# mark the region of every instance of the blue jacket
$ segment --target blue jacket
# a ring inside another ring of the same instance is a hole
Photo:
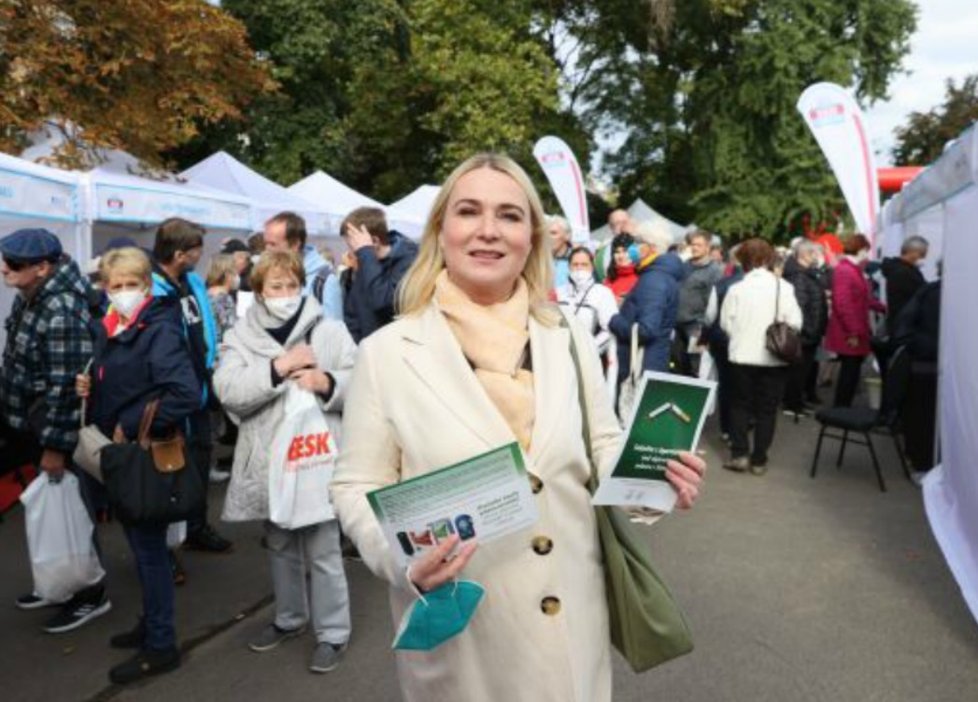
[[[343,307],[342,294],[338,277],[329,262],[323,258],[313,245],[306,244],[303,250],[303,264],[306,277],[305,294],[313,296],[323,309],[323,317],[343,322]],[[315,296],[316,279],[322,272],[324,280],[321,286],[322,291],[321,296]]]
[[[390,233],[391,250],[386,258],[378,259],[373,248],[369,246],[359,249],[356,253],[358,266],[352,277],[343,304],[344,320],[351,335],[357,343],[393,320],[397,287],[412,264],[418,252],[418,244],[392,229]]]
[[[173,297],[153,298],[129,327],[114,337],[110,337],[104,323],[112,323],[114,313],[110,311],[104,322],[95,321],[90,326],[94,339],[94,361],[90,372],[93,379],[89,417],[110,438],[116,425],[120,425],[129,440],[136,437],[146,403],[153,398],[161,400],[150,432],[158,435],[176,426],[182,426],[188,417],[200,409],[201,384],[197,377],[185,334],[179,302]]]
[[[679,287],[684,275],[683,261],[673,253],[666,253],[655,258],[651,264],[639,271],[639,280],[623,302],[620,312],[611,319],[609,328],[617,340],[620,379],[627,377],[630,367],[631,329],[634,323],[639,325],[639,343],[645,347],[643,370],[667,372],[669,368],[670,347],[679,301]]]
[[[189,333],[187,315],[191,312],[183,309],[183,325],[185,337],[188,341],[195,370],[201,387],[201,408],[206,407],[209,398],[208,390],[211,372],[215,364],[218,346],[218,332],[215,318],[204,280],[191,270],[184,274],[184,282],[196,301],[201,318],[203,330],[203,340],[199,340]],[[152,296],[157,297],[170,297],[179,301],[181,294],[172,281],[154,264]]]

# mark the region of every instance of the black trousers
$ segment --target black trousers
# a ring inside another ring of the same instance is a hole
[[[209,483],[209,477],[213,442],[211,424],[210,410],[205,408],[190,416],[191,437],[189,442],[195,469],[200,472],[205,486],[203,506],[200,512],[188,520],[187,527],[188,535],[195,533],[207,525],[207,491],[206,487]]]
[[[733,458],[750,457],[752,464],[760,466],[767,463],[769,450],[774,438],[777,416],[784,391],[787,367],[754,366],[731,363],[730,368],[733,384],[733,399],[731,419],[731,451]],[[753,444],[751,449],[749,426],[752,417],[754,421]]]
[[[802,357],[801,361],[788,368],[784,397],[784,407],[797,413],[802,411],[806,397],[806,387],[809,375],[815,361],[817,345],[804,345],[802,349]]]
[[[936,425],[938,376],[936,364],[923,364],[913,363],[903,406],[902,421],[907,456],[915,471],[929,470],[934,464],[934,449]]]
[[[717,399],[720,429],[722,434],[731,434],[731,421],[733,398],[733,379],[731,373],[731,365],[726,344],[711,344],[710,351],[716,365],[718,378]]]
[[[866,356],[854,356],[840,355],[840,370],[835,392],[835,396],[833,405],[837,407],[850,407],[857,391],[861,375],[861,368]]]

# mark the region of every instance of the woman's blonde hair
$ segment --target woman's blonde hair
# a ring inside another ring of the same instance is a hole
[[[446,266],[439,239],[451,193],[461,177],[480,168],[488,168],[508,175],[522,188],[529,202],[531,227],[531,249],[522,273],[528,288],[531,314],[539,321],[548,325],[555,325],[558,319],[556,308],[549,300],[549,294],[553,286],[553,267],[550,246],[547,240],[545,215],[539,196],[525,171],[508,156],[492,153],[481,153],[471,157],[458,166],[446,179],[433,204],[421,239],[419,253],[398,289],[398,312],[403,315],[416,315],[423,311],[430,303],[434,295],[436,278]]]
[[[206,286],[209,288],[225,285],[228,277],[234,277],[237,273],[234,256],[230,254],[216,254],[210,261],[206,278]]]
[[[277,269],[289,273],[297,279],[301,289],[305,286],[305,274],[303,261],[298,254],[292,251],[265,251],[255,265],[250,277],[250,284],[253,292],[257,294],[262,293],[266,277],[273,270]]]
[[[99,275],[104,285],[108,286],[110,276],[114,274],[134,276],[144,281],[148,289],[152,286],[152,268],[150,260],[146,253],[137,247],[124,247],[117,249],[112,249],[101,256],[99,267]]]

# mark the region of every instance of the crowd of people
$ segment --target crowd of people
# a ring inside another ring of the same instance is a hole
[[[908,396],[917,397],[917,436],[907,432],[907,449],[920,470],[928,467],[926,402],[932,396],[940,283],[926,283],[917,267],[928,247],[918,236],[906,240],[901,257],[869,271],[866,237],[851,235],[840,258],[804,237],[785,251],[754,237],[727,249],[712,233],[696,229],[679,242],[659,223],[634,221],[623,209],[611,212],[606,257],[573,240],[566,219],[547,216],[524,170],[506,157],[483,153],[464,162],[445,180],[419,243],[389,228],[382,210],[362,207],[348,214],[340,229],[347,248],[338,262],[312,245],[301,216],[283,211],[247,241],[228,239],[199,276],[207,231],[180,217],[161,222],[149,251],[126,239],[110,241],[86,276],[49,231],[25,228],[0,238],[3,282],[19,291],[8,320],[0,387],[3,469],[32,463],[52,481],[75,471],[94,522],[110,504],[101,483],[71,463],[80,425],[93,425],[114,440],[133,441],[152,402],[151,436],[186,436],[189,467],[205,482],[228,481],[221,520],[262,522],[275,599],[275,616],[248,644],[259,654],[311,628],[316,639],[308,668],[320,674],[337,667],[350,640],[351,624],[342,542],[389,584],[395,623],[420,598],[465,575],[489,595],[459,636],[429,652],[397,653],[402,691],[408,700],[507,699],[610,700],[610,647],[601,560],[587,484],[592,460],[602,476],[610,470],[628,413],[617,392],[633,365],[649,370],[718,378],[718,426],[731,451],[724,467],[763,476],[782,410],[798,421],[819,403],[820,367],[839,366],[834,406],[853,403],[867,356],[874,353],[882,369],[897,346],[908,346],[918,368]],[[365,494],[514,441],[522,447],[540,515],[532,545],[522,550],[447,540],[405,569],[399,568]],[[338,518],[290,530],[271,521],[269,510],[270,445],[286,414],[286,399],[296,387],[313,397],[340,450],[329,496]],[[121,685],[180,665],[174,621],[174,589],[185,577],[164,522],[123,524],[142,586],[142,614],[132,630],[112,636],[110,646],[135,652],[108,673]],[[112,609],[105,579],[57,603],[30,592],[17,599],[20,609],[59,607],[43,630],[57,634],[81,627]],[[233,546],[210,522],[206,499],[187,520],[184,548],[223,554]],[[667,465],[683,509],[696,502],[706,465],[700,457],[684,453]],[[800,335],[801,359],[790,365],[769,350],[765,332],[777,320]],[[575,369],[562,318],[581,351],[584,407],[578,405]],[[213,458],[215,440],[234,446],[230,467]],[[889,308],[876,298],[881,274]],[[884,324],[871,319],[887,309]]]

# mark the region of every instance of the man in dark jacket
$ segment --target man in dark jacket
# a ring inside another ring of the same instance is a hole
[[[210,469],[212,445],[210,411],[213,400],[211,377],[217,353],[217,329],[213,311],[204,282],[193,270],[202,256],[204,229],[195,223],[179,218],[171,218],[161,223],[157,229],[153,252],[153,297],[171,297],[178,301],[183,316],[183,324],[198,382],[201,388],[200,409],[190,417],[190,440],[195,468],[201,472],[204,483],[208,482]],[[185,547],[208,552],[221,553],[229,551],[233,544],[218,534],[208,522],[206,503],[198,517],[188,520]]]
[[[793,254],[785,260],[783,279],[792,284],[803,318],[803,324],[800,334],[803,353],[801,361],[790,368],[783,401],[785,413],[798,418],[805,415],[805,393],[806,381],[815,362],[816,353],[826,329],[828,314],[827,298],[818,271],[818,245],[808,240],[802,240],[795,247]]]
[[[697,365],[689,349],[691,338],[699,336],[703,330],[705,314],[711,291],[723,275],[723,268],[711,258],[710,249],[712,237],[707,231],[697,230],[688,235],[686,239],[692,258],[684,264],[684,278],[680,287],[676,331],[676,355],[679,373],[687,375],[695,375]]]
[[[412,264],[418,252],[417,244],[396,231],[388,229],[384,212],[378,208],[363,207],[352,211],[344,220],[341,226],[342,235],[356,258],[356,264],[343,305],[344,320],[351,335],[357,343],[393,320],[395,312],[396,293],[398,286]]]
[[[668,372],[671,342],[679,300],[679,286],[683,276],[683,263],[679,257],[668,252],[672,239],[667,231],[649,223],[642,223],[635,230],[635,255],[639,280],[623,302],[620,312],[610,319],[609,329],[616,336],[619,362],[619,382],[627,377],[630,367],[631,329],[637,323],[640,346],[644,347],[643,370]]]
[[[918,266],[927,256],[929,245],[927,240],[919,236],[910,236],[902,243],[900,258],[887,258],[882,262],[881,271],[886,280],[887,325],[891,335],[895,330],[895,323],[902,309],[925,283],[925,279]]]
[[[717,368],[717,403],[722,438],[728,441],[731,429],[732,390],[733,384],[729,356],[729,338],[720,325],[720,315],[725,297],[733,285],[744,279],[743,271],[736,262],[736,246],[729,253],[729,258],[733,266],[729,275],[722,278],[715,285],[708,303],[707,319],[710,323],[704,332],[704,337]]]
[[[60,482],[66,470],[71,469],[71,457],[76,445],[80,416],[80,401],[75,391],[75,375],[83,371],[92,354],[92,340],[89,332],[91,291],[75,263],[65,256],[57,236],[44,229],[21,229],[0,240],[1,272],[5,284],[19,290],[12,311],[6,322],[6,341],[0,373],[0,432],[5,444],[2,451],[2,469],[7,470],[32,462],[54,482]],[[77,628],[112,609],[102,581],[77,592],[43,628],[49,633],[63,633]],[[17,598],[16,605],[22,609],[33,609],[56,605],[32,593]],[[84,482],[79,480],[83,498],[91,511]]]

